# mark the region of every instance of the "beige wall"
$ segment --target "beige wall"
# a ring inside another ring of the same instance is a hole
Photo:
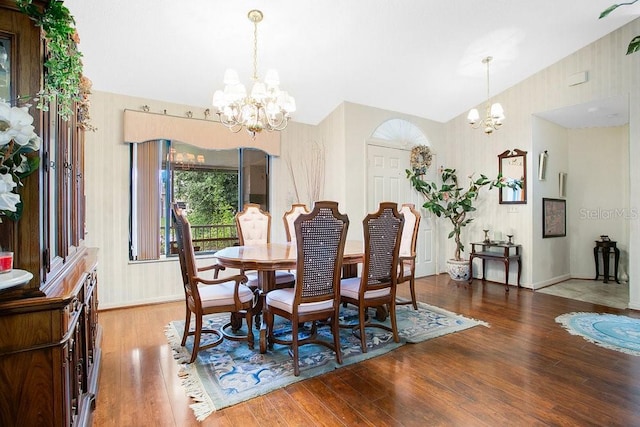
[[[618,127],[572,130],[568,134],[568,167],[567,196],[569,201],[568,216],[571,250],[571,277],[592,279],[596,276],[593,254],[594,241],[599,239],[599,235],[608,235],[611,239],[616,241],[621,253],[619,277],[626,279],[628,275],[629,259],[629,221],[638,216],[638,210],[631,211],[629,204],[629,130],[627,125]],[[604,272],[601,263],[600,273]],[[554,179],[557,186],[557,175]]]
[[[541,224],[537,218],[541,215],[541,199],[544,194],[537,194],[534,183],[536,179],[537,157],[547,142],[536,139],[539,134],[534,125],[534,117],[537,113],[596,100],[619,96],[628,96],[630,101],[629,146],[628,159],[639,158],[640,140],[640,55],[625,55],[627,44],[634,36],[640,33],[640,19],[636,20],[501,93],[494,96],[504,107],[506,118],[504,127],[488,138],[480,131],[471,131],[466,123],[466,113],[446,123],[447,158],[450,164],[455,165],[463,175],[473,172],[497,172],[496,155],[507,149],[518,148],[529,152],[527,162],[527,187],[529,204],[522,205],[514,212],[506,205],[498,205],[498,193],[490,194],[485,198],[488,202],[478,210],[476,217],[487,218],[495,229],[510,227],[516,228],[516,242],[523,245],[523,281],[526,286],[536,288],[548,283],[535,277],[532,272],[550,269],[545,257],[548,252],[562,253],[562,265],[554,266],[549,276],[570,274],[570,269],[567,240],[559,238],[541,240]],[[630,287],[630,308],[640,308],[640,269],[637,262],[630,261],[629,265]],[[640,246],[640,231],[637,218],[631,218],[627,223],[629,238],[629,259],[637,259]],[[640,173],[637,168],[629,168],[629,204],[632,209],[640,206]],[[587,70],[589,77],[588,82],[577,86],[568,86],[567,79],[571,74]],[[497,265],[489,270],[489,279],[503,281],[501,267]],[[481,229],[471,230],[472,236],[468,241],[481,235]]]
[[[534,116],[532,120],[533,150],[534,155],[530,157],[532,169],[530,175],[534,198],[530,197],[530,203],[532,207],[532,247],[531,251],[533,264],[531,283],[537,288],[571,278],[570,259],[570,241],[574,236],[574,232],[570,230],[570,219],[567,215],[567,237],[542,238],[542,198],[559,198],[557,177],[560,172],[568,172],[569,165],[568,158],[568,140],[569,130],[560,126]],[[539,153],[547,150],[546,167],[546,175],[544,181],[538,178]],[[570,211],[573,198],[568,193],[567,202],[567,211]]]
[[[326,149],[326,166],[323,198],[339,201],[341,211],[347,213],[354,224],[366,214],[366,143],[377,126],[390,118],[402,118],[413,123],[424,132],[438,156],[438,164],[457,168],[461,177],[480,172],[494,178],[497,173],[497,155],[505,150],[517,148],[527,151],[527,187],[529,204],[512,207],[498,204],[498,191],[485,191],[478,203],[477,221],[470,226],[463,237],[466,244],[483,236],[481,226],[488,222],[494,230],[515,229],[515,241],[523,245],[523,283],[529,287],[540,287],[532,272],[548,269],[543,257],[545,248],[540,246],[541,230],[538,223],[540,194],[535,193],[537,154],[545,142],[536,140],[533,114],[602,98],[628,94],[630,99],[629,158],[640,158],[640,55],[624,56],[628,41],[640,31],[640,19],[586,47],[495,97],[504,107],[507,117],[504,127],[490,137],[468,127],[465,113],[445,124],[429,120],[349,103],[342,104],[316,127],[292,123],[282,134],[282,152],[292,144],[306,144],[313,140],[322,141]],[[97,92],[92,97],[92,120],[99,130],[87,135],[86,171],[87,183],[87,243],[100,248],[101,291],[101,308],[138,304],[182,298],[179,270],[175,260],[136,264],[128,262],[128,173],[129,167],[128,148],[122,141],[122,111],[148,105],[152,111],[183,115],[190,109],[198,117],[201,109],[157,101]],[[293,200],[291,182],[283,157],[273,159],[271,175],[271,203],[273,214],[272,241],[285,240],[281,216]],[[629,262],[631,308],[640,308],[640,268],[637,263]],[[626,222],[629,238],[628,258],[637,259],[640,244],[640,230],[637,218]],[[567,245],[562,239],[545,239],[551,251],[557,251],[567,258],[552,274],[571,274]],[[629,207],[640,207],[640,170],[629,167]],[[589,71],[589,82],[578,86],[568,87],[565,78],[579,71]],[[443,259],[453,252],[453,243],[440,233],[439,245],[447,248],[438,252]],[[489,270],[489,279],[503,281],[500,266]],[[351,226],[348,238],[361,237],[361,227]]]

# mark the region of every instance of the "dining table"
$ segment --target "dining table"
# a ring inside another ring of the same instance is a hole
[[[241,246],[231,246],[217,251],[215,255],[220,265],[229,268],[239,269],[243,271],[252,270],[257,271],[260,294],[258,310],[262,310],[262,321],[260,327],[260,353],[266,353],[268,342],[267,338],[268,334],[266,322],[266,306],[264,302],[265,294],[272,290],[276,289],[276,270],[296,270],[297,252],[296,245],[292,243],[266,243]],[[356,277],[358,270],[358,264],[363,262],[364,256],[363,242],[355,240],[346,240],[343,256],[343,277]]]

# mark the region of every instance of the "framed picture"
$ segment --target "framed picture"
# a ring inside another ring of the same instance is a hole
[[[566,201],[561,199],[543,198],[543,203],[542,207],[543,219],[542,223],[543,238],[556,237],[561,237],[566,236]]]

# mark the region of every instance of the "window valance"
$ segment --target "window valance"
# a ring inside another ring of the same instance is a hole
[[[280,132],[264,132],[257,135],[254,140],[246,131],[234,133],[217,121],[174,116],[163,114],[129,110],[124,110],[124,142],[129,143],[140,143],[153,140],[171,140],[183,142],[206,149],[221,149],[254,148],[262,150],[273,156],[280,156]]]

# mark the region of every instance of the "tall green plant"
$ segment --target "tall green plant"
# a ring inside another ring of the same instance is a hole
[[[442,182],[439,188],[435,182],[425,181],[420,170],[407,170],[406,174],[413,188],[424,196],[426,200],[422,207],[440,217],[446,217],[451,223],[454,229],[449,233],[448,238],[454,238],[456,245],[454,259],[458,261],[462,260],[461,253],[465,249],[460,239],[462,228],[472,222],[473,218],[468,217],[469,213],[477,209],[472,205],[477,199],[481,188],[487,186],[491,189],[494,187],[501,188],[506,186],[500,174],[495,180],[489,180],[486,176],[481,174],[479,178],[474,180],[472,174],[469,178],[469,183],[466,189],[460,186],[455,169],[444,169],[441,174]]]
[[[632,1],[618,4],[614,4],[606,9],[600,14],[599,19],[601,19],[607,16],[616,9],[621,6],[627,6],[635,4],[639,0],[634,0]],[[640,50],[640,35],[634,37],[631,41],[628,46],[627,52],[626,54],[628,55],[637,51]]]

